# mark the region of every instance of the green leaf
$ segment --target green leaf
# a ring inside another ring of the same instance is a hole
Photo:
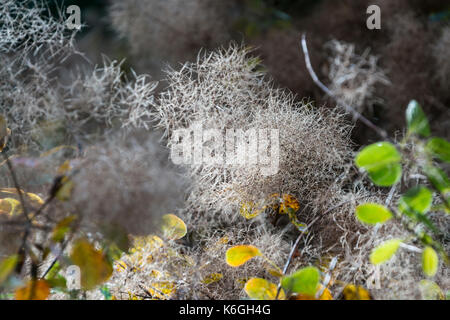
[[[446,174],[442,169],[432,166],[425,166],[423,169],[428,178],[435,188],[445,195],[450,192],[450,181]]]
[[[79,239],[74,245],[70,257],[73,263],[79,267],[81,271],[81,284],[84,289],[90,290],[108,280],[113,271],[112,264],[108,262],[102,251],[95,249],[94,246],[85,239]]]
[[[379,142],[368,146],[361,150],[356,157],[355,162],[356,166],[360,169],[363,169],[367,171],[373,183],[379,186],[390,186],[398,182],[401,178],[402,170],[400,162],[401,160],[401,156],[394,145],[388,142]]]
[[[439,262],[438,256],[434,249],[428,246],[423,250],[422,257],[422,267],[423,271],[427,276],[431,277],[435,275],[437,271]]]
[[[277,285],[264,279],[260,278],[252,278],[246,282],[244,289],[247,294],[251,299],[262,300],[274,300],[276,296],[277,290]],[[281,290],[278,299],[285,299],[285,294],[283,290]]]
[[[389,209],[382,205],[374,203],[368,203],[357,206],[356,211],[356,215],[359,220],[364,223],[373,225],[379,223],[383,223],[391,219],[393,215]]]
[[[449,142],[444,139],[435,137],[436,138],[433,138],[429,139],[426,145],[426,150],[432,155],[436,158],[445,162],[450,163],[450,142]]]
[[[413,99],[409,104],[406,111],[406,116],[408,131],[408,133],[418,134],[424,137],[428,137],[431,134],[429,124],[426,116],[422,108],[418,102]]]
[[[318,269],[314,267],[307,267],[297,271],[291,275],[286,277],[282,278],[281,283],[283,288],[291,292],[295,293],[306,294],[314,296],[316,293],[319,283],[320,277],[320,273]]]
[[[173,214],[167,214],[162,217],[162,220],[161,229],[163,233],[165,238],[173,240],[181,239],[185,236],[187,232],[187,228],[183,220],[180,219],[180,218]]]
[[[415,212],[421,214],[425,214],[430,210],[432,203],[433,195],[431,191],[427,188],[423,186],[417,186],[408,190],[400,199],[398,208],[400,212],[407,214],[411,216]]]
[[[379,264],[383,263],[387,261],[395,254],[399,247],[401,242],[403,242],[399,239],[393,239],[384,242],[372,250],[371,254],[370,255],[370,259],[371,263],[376,265]]]
[[[2,260],[0,264],[0,285],[7,279],[14,270],[18,261],[18,255],[12,255]]]
[[[235,267],[239,266],[243,264],[252,258],[257,256],[261,256],[261,253],[258,248],[255,247],[251,245],[239,245],[231,248],[227,250],[226,255],[226,260],[227,264],[233,267]]]

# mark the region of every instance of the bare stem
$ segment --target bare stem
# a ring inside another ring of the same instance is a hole
[[[302,35],[301,45],[305,58],[306,67],[311,77],[318,87],[323,91],[329,96],[335,100],[345,108],[347,112],[352,113],[354,117],[364,123],[368,127],[374,131],[385,140],[389,140],[388,136],[385,130],[377,126],[372,122],[360,113],[353,108],[353,107],[342,101],[332,93],[332,91],[321,82],[314,70],[312,66],[308,51],[306,40],[306,34]]]

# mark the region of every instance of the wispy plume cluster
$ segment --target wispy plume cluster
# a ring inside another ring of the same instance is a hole
[[[370,54],[368,49],[360,55],[356,54],[355,45],[335,40],[331,40],[324,47],[330,51],[328,71],[328,76],[330,83],[329,88],[336,97],[345,104],[353,106],[357,111],[361,113],[365,111],[372,113],[371,109],[374,103],[381,99],[376,92],[376,86],[380,84],[384,85],[388,85],[389,81],[384,71],[378,65],[378,58]]]
[[[42,144],[35,138],[37,131],[42,131],[42,127],[57,123],[68,132],[66,143],[71,143],[70,137],[86,129],[85,124],[94,121],[101,127],[113,126],[114,121],[119,121],[119,126],[128,127],[148,127],[146,120],[148,110],[153,103],[153,94],[156,84],[145,75],[132,75],[127,78],[120,62],[105,60],[104,65],[100,67],[80,68],[76,73],[62,67],[67,59],[82,56],[77,51],[74,44],[74,33],[66,29],[64,18],[57,19],[49,15],[41,1],[19,2],[6,0],[2,4],[0,22],[0,56],[1,60],[0,71],[0,111],[7,118],[9,126],[13,133],[11,136],[13,149],[23,144],[36,148],[42,148]]]
[[[72,180],[74,185],[73,195],[68,203],[71,212],[75,212],[81,216],[86,227],[95,229],[99,226],[112,225],[119,226],[129,234],[144,235],[151,233],[157,223],[159,217],[163,214],[169,213],[177,209],[183,202],[183,186],[186,181],[167,161],[167,151],[159,145],[157,136],[144,130],[129,133],[123,131],[113,135],[91,147],[86,151],[86,156],[82,158],[74,169],[76,172]]]
[[[228,129],[279,129],[279,170],[273,175],[265,176],[260,172],[258,164],[239,168],[222,165],[195,164],[189,167],[194,183],[190,201],[202,209],[223,209],[230,203],[237,204],[264,199],[274,193],[290,193],[307,203],[316,196],[321,188],[333,182],[342,170],[351,152],[348,136],[350,127],[340,114],[314,108],[310,104],[297,101],[290,93],[274,88],[272,84],[258,68],[259,60],[251,57],[246,49],[233,45],[231,47],[200,56],[196,63],[187,63],[178,71],[172,70],[168,72],[168,89],[161,95],[153,116],[158,120],[157,127],[164,130],[169,139],[168,147],[172,146],[172,135],[174,130],[189,127],[197,121],[203,122],[203,128],[218,129],[224,131]]]

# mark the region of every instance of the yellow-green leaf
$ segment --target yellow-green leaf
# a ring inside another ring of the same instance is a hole
[[[393,215],[389,209],[382,205],[374,203],[368,203],[357,206],[356,211],[356,215],[359,220],[364,223],[373,225],[379,223],[383,223],[391,219]]]
[[[370,260],[372,264],[380,264],[385,262],[391,258],[396,252],[401,244],[402,240],[397,239],[393,239],[384,242],[378,246],[374,249],[372,251],[370,255]]]
[[[307,267],[299,270],[293,273],[292,275],[284,277],[281,281],[282,287],[291,292],[296,293],[305,294],[314,296],[316,294],[319,284],[320,277],[320,273],[318,269],[314,267]]]
[[[18,261],[18,255],[13,255],[3,259],[3,260],[0,264],[0,285],[9,277],[14,270],[16,265]]]
[[[422,265],[423,271],[427,276],[431,277],[435,275],[437,271],[439,262],[438,256],[434,249],[428,246],[423,250],[422,257]]]
[[[61,180],[60,185],[55,195],[58,200],[63,201],[67,201],[70,199],[74,185],[73,181],[68,177],[67,176],[63,176]]]
[[[251,245],[239,245],[231,248],[227,250],[226,255],[226,261],[228,265],[235,267],[239,266],[243,264],[253,257],[259,256],[262,254],[261,253],[258,248],[255,247]]]
[[[355,163],[358,168],[366,170],[368,172],[369,176],[374,183],[379,186],[390,186],[396,183],[400,180],[402,172],[401,161],[401,156],[394,145],[388,142],[379,142],[368,146],[359,152],[355,160]]]
[[[252,278],[246,282],[244,289],[247,294],[251,299],[260,300],[273,300],[276,298],[277,290],[277,285],[266,280],[261,278]],[[279,294],[278,299],[285,300],[285,292],[281,289]]]
[[[94,288],[109,279],[112,273],[113,269],[112,265],[107,260],[101,250],[96,250],[92,244],[85,239],[79,239],[75,243],[71,253],[70,258],[75,265],[79,266],[81,273],[81,284],[84,289],[89,290]]]
[[[167,214],[162,217],[161,231],[163,232],[165,238],[173,240],[181,239],[185,236],[187,232],[187,228],[183,220],[180,219],[180,218],[173,214]]]

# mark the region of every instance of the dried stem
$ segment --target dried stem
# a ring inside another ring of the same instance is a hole
[[[372,122],[360,113],[353,108],[353,107],[342,101],[331,92],[320,80],[314,70],[311,63],[308,51],[306,40],[306,34],[302,35],[301,45],[305,58],[306,67],[311,77],[318,87],[328,95],[334,99],[346,109],[346,111],[352,113],[354,117],[364,123],[368,127],[374,131],[385,140],[389,140],[388,136],[385,130],[377,126]]]

